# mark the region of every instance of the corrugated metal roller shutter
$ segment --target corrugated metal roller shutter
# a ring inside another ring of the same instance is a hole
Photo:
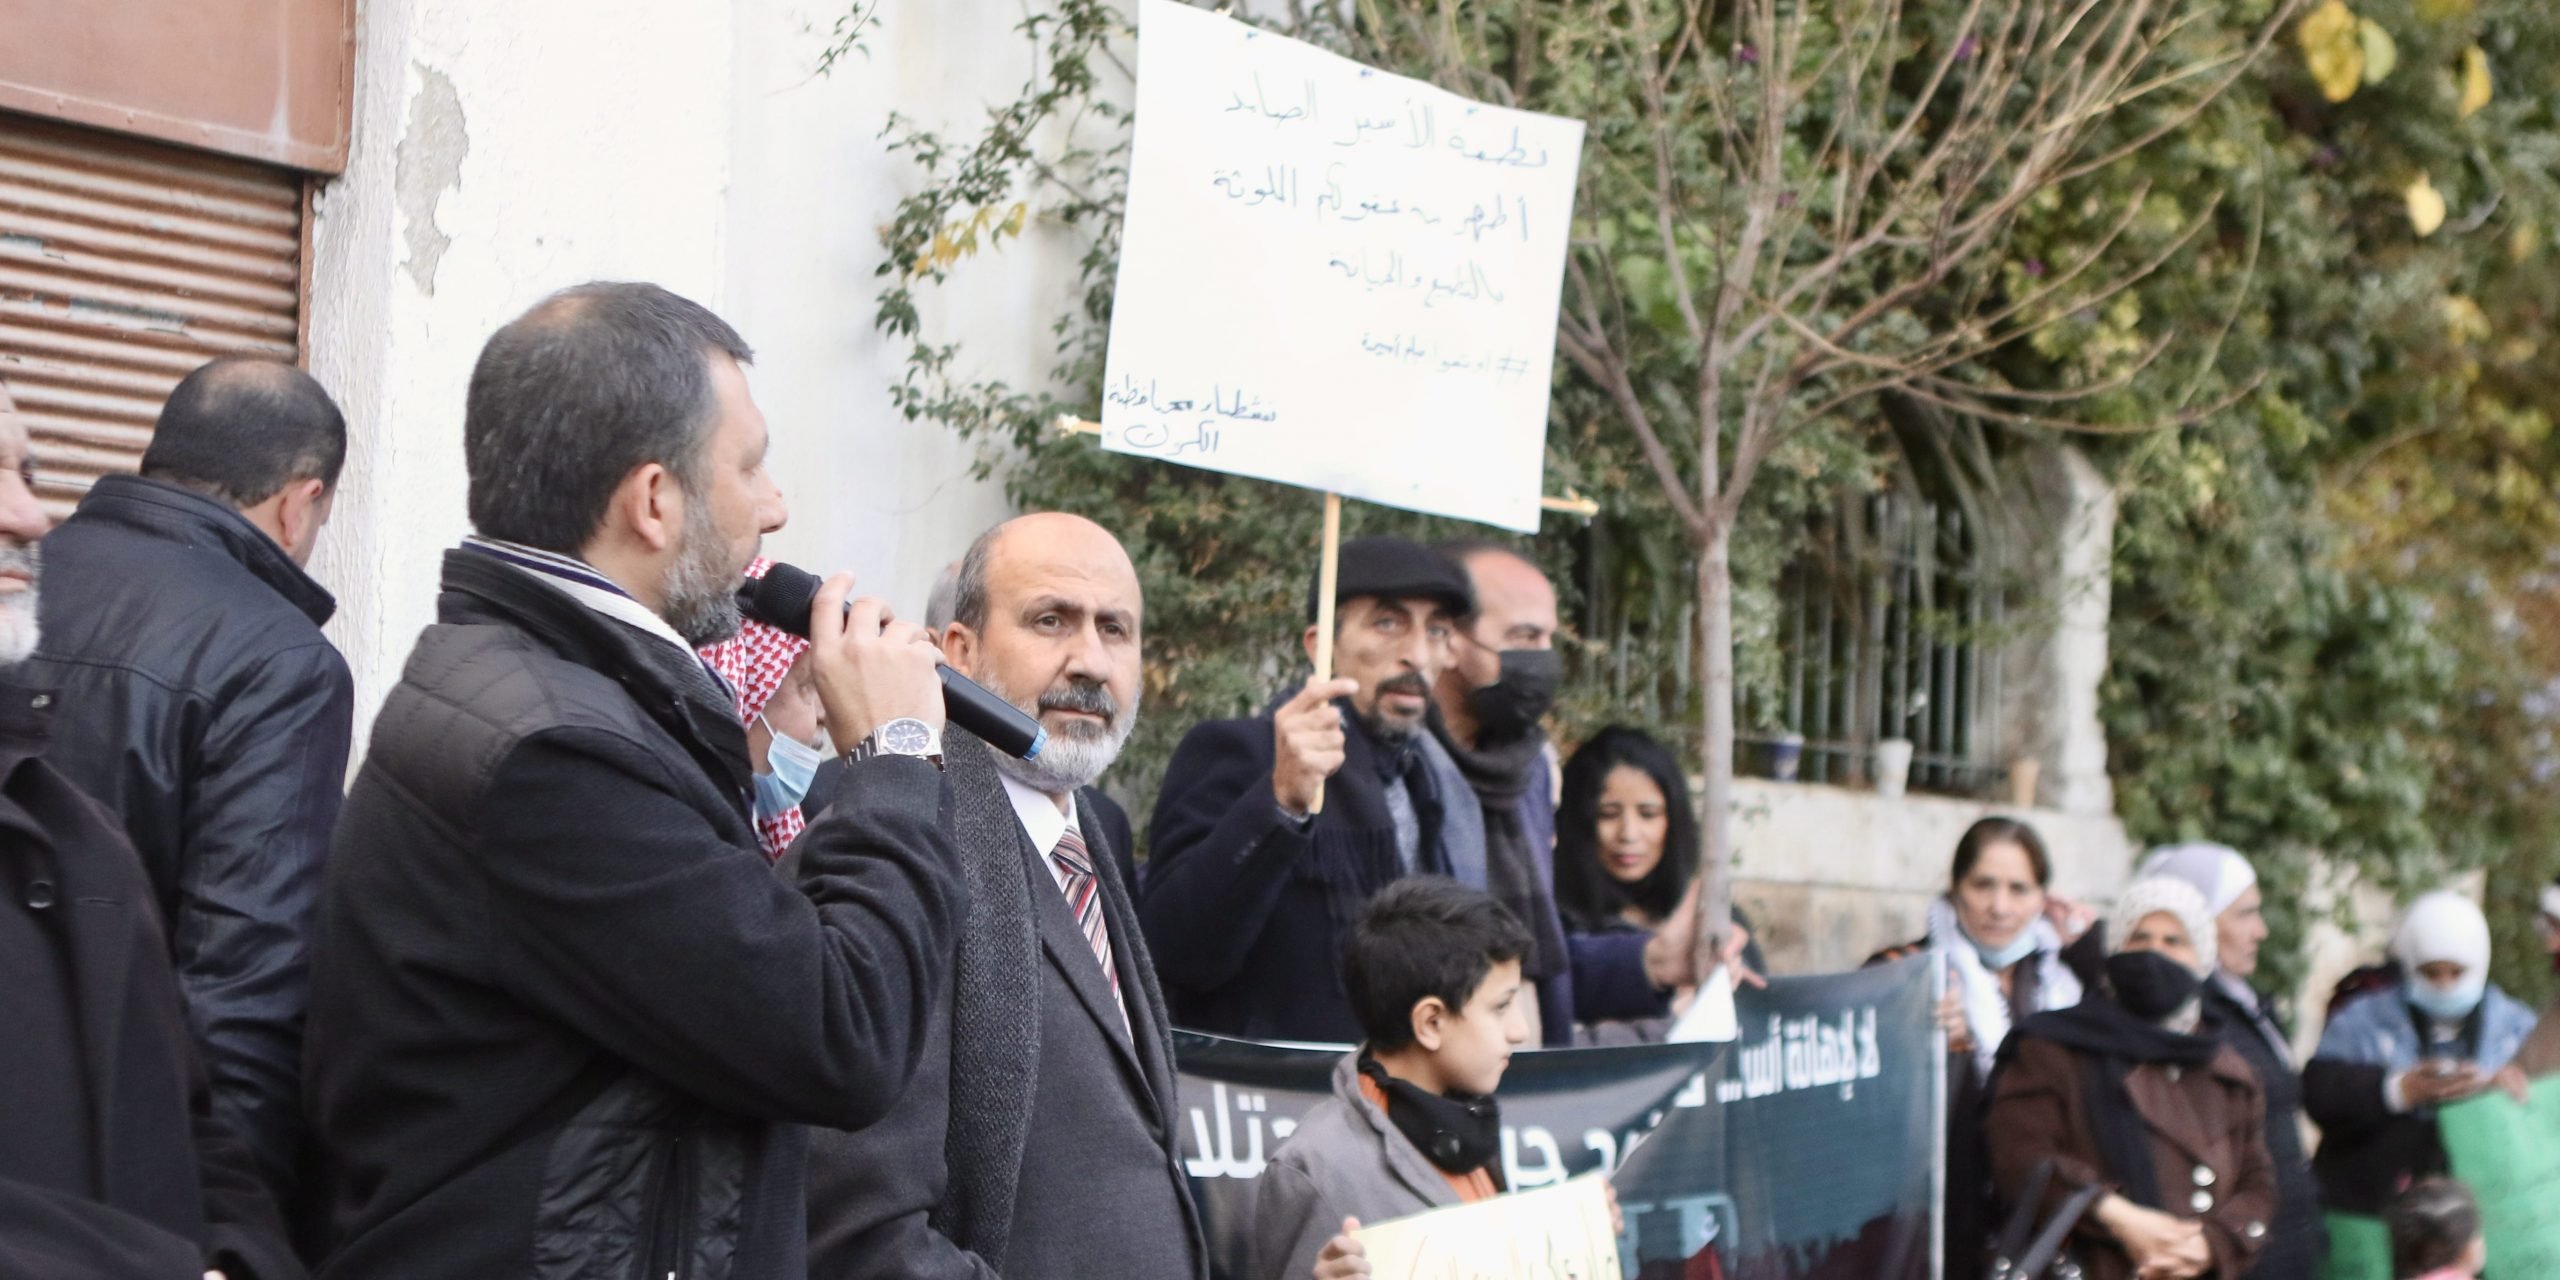
[[[292,361],[298,358],[304,206],[301,176],[289,171],[0,113],[0,375],[34,434],[39,493],[58,519],[100,475],[135,470],[165,395],[185,373],[218,355],[243,354]]]

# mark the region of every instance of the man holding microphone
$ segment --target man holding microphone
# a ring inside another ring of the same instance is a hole
[[[883,1114],[913,1074],[929,1014],[941,1004],[963,894],[940,820],[943,703],[932,642],[836,577],[818,595],[810,621],[815,681],[833,733],[855,759],[803,839],[798,886],[775,878],[757,848],[746,743],[732,697],[694,652],[736,630],[739,574],[786,512],[765,464],[766,430],[741,371],[751,352],[726,322],[655,285],[592,283],[555,294],[492,336],[473,370],[464,426],[473,537],[445,556],[439,609],[385,705],[337,830],[319,924],[308,1035],[309,1106],[320,1149],[321,1274],[352,1277],[601,1276],[804,1277],[803,1124],[856,1129]]]

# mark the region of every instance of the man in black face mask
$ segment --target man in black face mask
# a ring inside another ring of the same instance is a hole
[[[1507,546],[1487,541],[1446,542],[1438,548],[1470,582],[1475,607],[1454,626],[1450,657],[1435,683],[1427,753],[1447,776],[1475,794],[1479,807],[1457,819],[1481,818],[1485,859],[1480,882],[1460,867],[1454,873],[1491,893],[1528,927],[1533,943],[1522,959],[1524,977],[1535,993],[1533,1031],[1547,1046],[1570,1044],[1574,1018],[1566,938],[1552,896],[1556,810],[1552,751],[1541,721],[1557,699],[1562,665],[1554,646],[1558,622],[1557,592],[1536,565]]]

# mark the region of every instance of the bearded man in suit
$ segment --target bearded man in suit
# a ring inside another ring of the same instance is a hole
[[[982,534],[961,563],[942,644],[948,663],[1041,720],[1048,743],[1031,761],[1000,754],[956,726],[946,736],[951,822],[972,904],[954,956],[954,988],[928,1039],[915,1081],[889,1117],[861,1132],[821,1133],[813,1147],[811,1182],[812,1273],[842,1280],[864,1277],[1193,1280],[1206,1276],[1205,1248],[1179,1156],[1171,1027],[1124,878],[1126,822],[1093,785],[1134,729],[1141,694],[1141,589],[1127,553],[1107,530],[1078,516],[1027,514]]]

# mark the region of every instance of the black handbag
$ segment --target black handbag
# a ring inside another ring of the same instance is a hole
[[[2106,1190],[2102,1184],[2092,1184],[2073,1193],[2039,1231],[2035,1217],[2055,1173],[2050,1162],[2040,1162],[2032,1171],[1996,1242],[1995,1254],[1985,1273],[1985,1280],[2082,1280],[2083,1272],[2078,1262],[2064,1254],[2064,1246],[2072,1230]]]

